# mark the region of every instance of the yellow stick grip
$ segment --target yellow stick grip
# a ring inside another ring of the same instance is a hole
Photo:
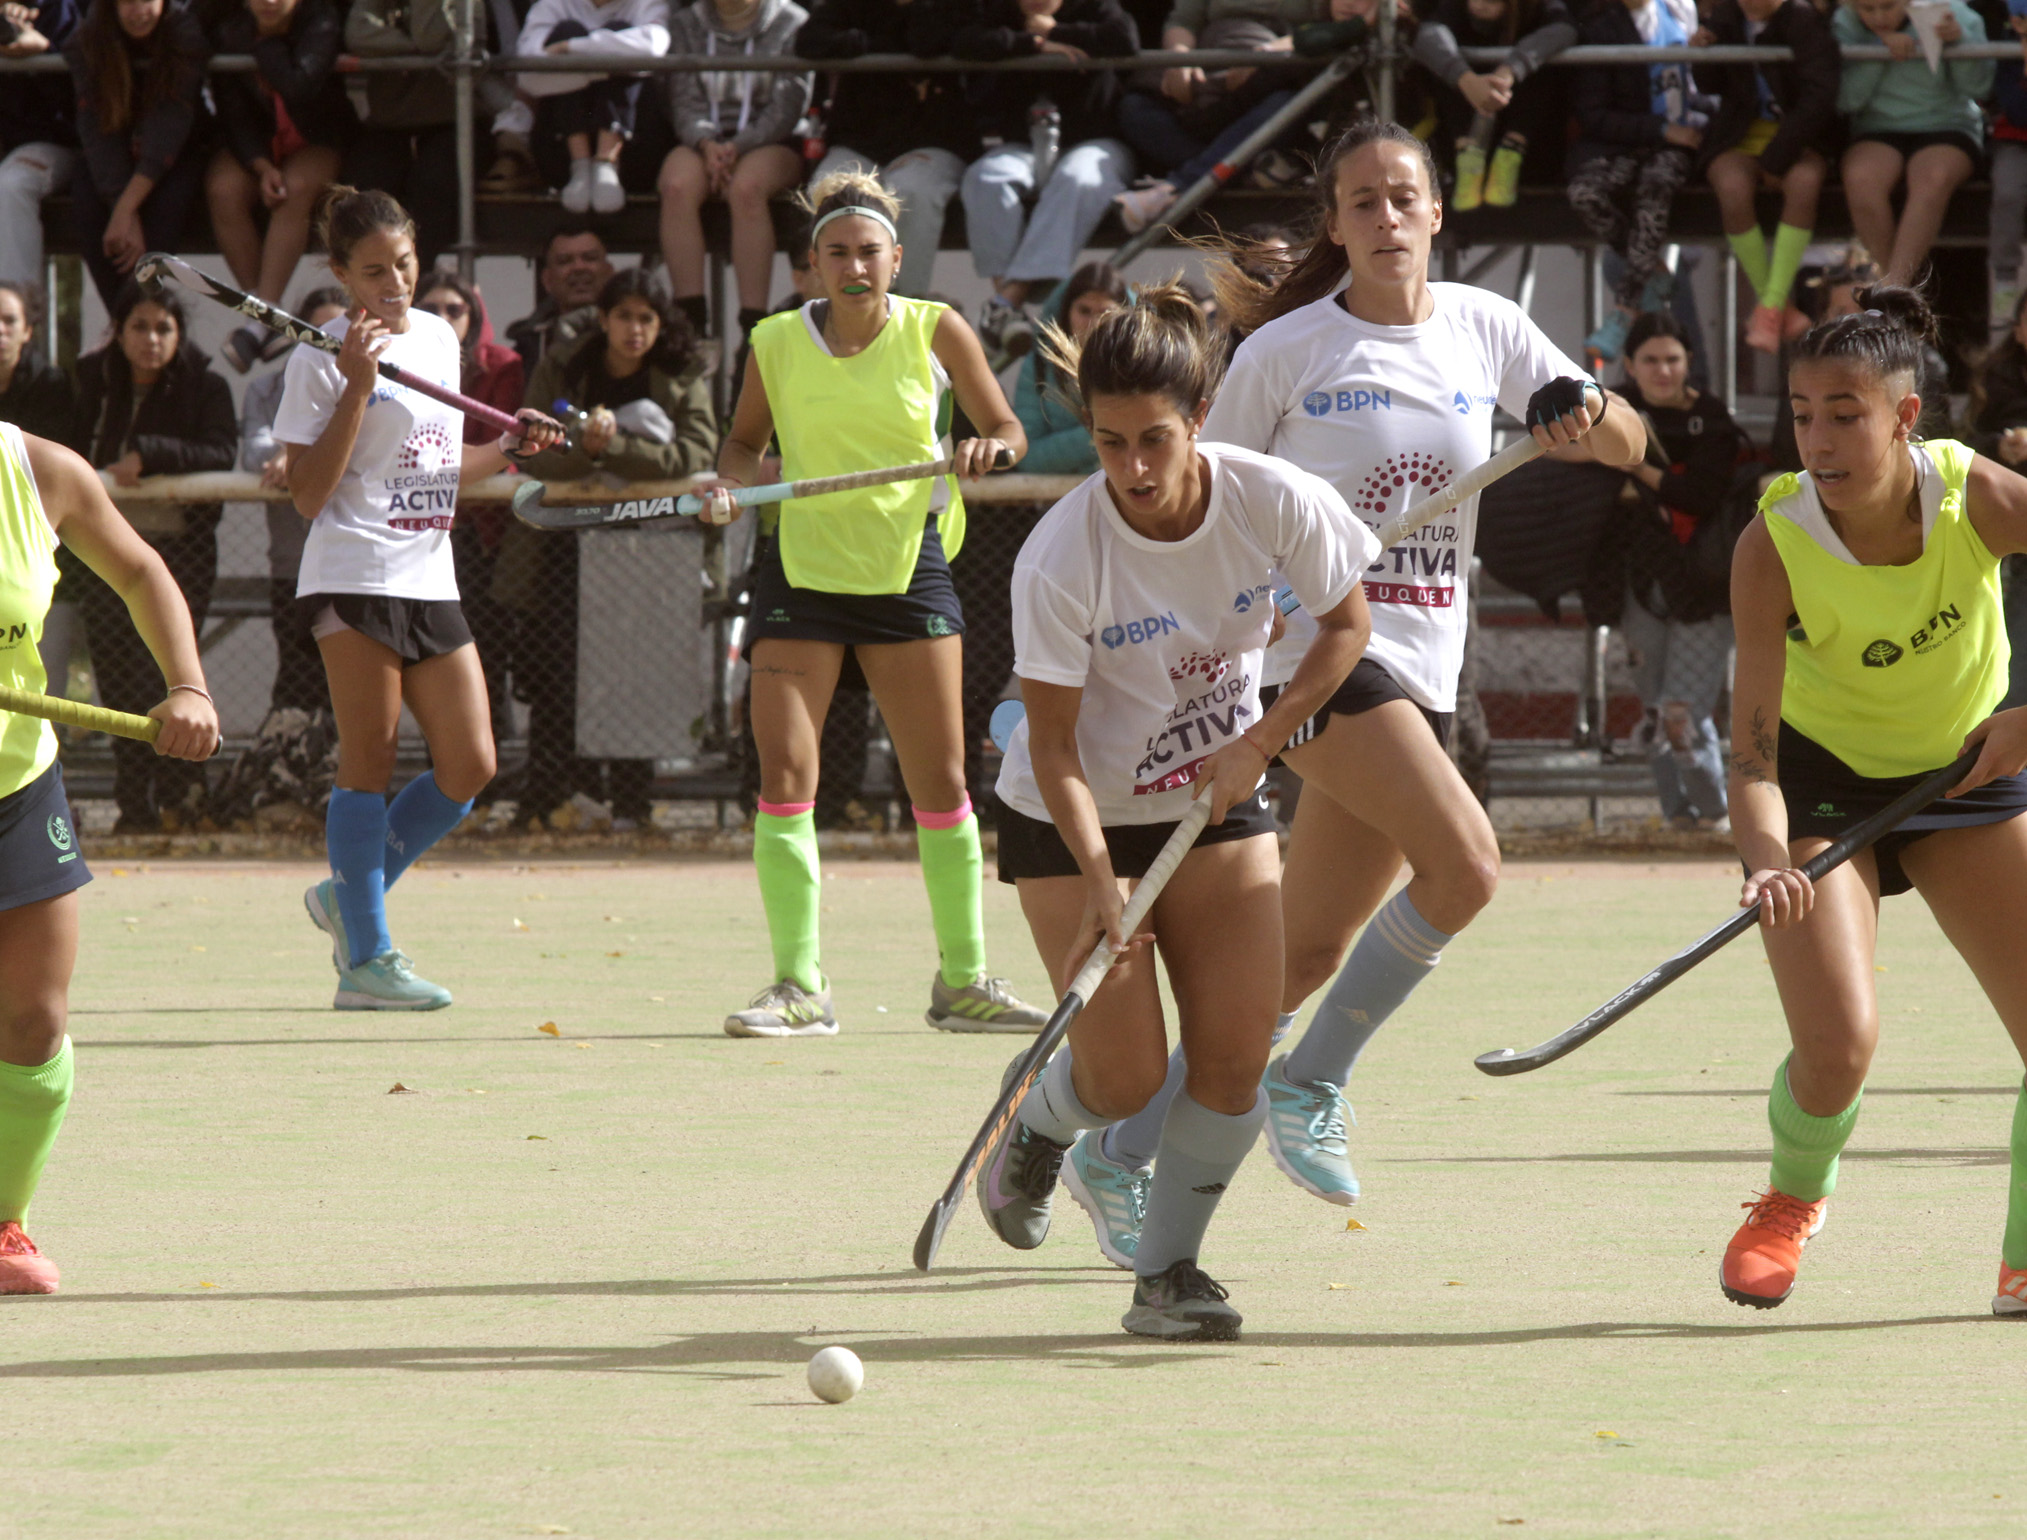
[[[163,725],[158,719],[111,710],[86,703],[24,691],[0,684],[0,711],[33,716],[61,724],[152,743],[158,738]]]

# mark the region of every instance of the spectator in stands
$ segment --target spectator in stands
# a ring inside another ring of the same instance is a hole
[[[964,174],[962,193],[974,266],[994,287],[981,313],[979,333],[989,355],[1018,352],[1031,337],[1024,309],[1031,287],[1067,278],[1114,197],[1127,189],[1133,174],[1132,154],[1115,129],[1119,91],[1116,73],[1108,70],[1038,78],[1006,72],[970,76],[967,84],[987,150]],[[1135,25],[1115,0],[931,0],[947,7],[953,22],[952,54],[966,60],[993,61],[1051,53],[1073,57],[1129,57],[1139,48]],[[1054,167],[1037,165],[1037,138],[1054,141]]]
[[[791,142],[811,96],[806,74],[729,71],[665,75],[669,112],[679,143],[669,154],[660,173],[660,244],[675,301],[697,335],[733,336],[738,341],[767,314],[776,238],[769,201],[798,183],[804,167],[799,146]],[[697,0],[674,17],[672,53],[775,57],[789,56],[808,13],[791,0]],[[721,324],[712,331],[705,298],[705,248],[701,220],[702,204],[721,198],[730,211],[732,263],[738,299],[737,334]]]
[[[1574,103],[1581,138],[1571,152],[1568,197],[1583,223],[1599,239],[1609,243],[1625,262],[1612,310],[1585,343],[1595,360],[1618,359],[1635,315],[1666,309],[1674,282],[1664,263],[1673,198],[1691,171],[1715,102],[1699,92],[1688,65],[1673,63],[1591,66],[1575,70]],[[1686,46],[1699,23],[1692,0],[1623,0],[1595,11],[1582,26],[1583,43],[1620,46]]]
[[[532,370],[549,347],[566,343],[595,324],[595,300],[614,273],[604,241],[589,224],[579,221],[566,221],[553,230],[537,263],[537,284],[542,294],[533,313],[507,328],[506,336],[521,356],[526,369]]]
[[[1839,109],[1850,117],[1851,141],[1842,158],[1841,177],[1856,234],[1883,267],[1885,283],[1912,283],[1920,273],[1956,189],[1972,177],[1984,160],[1984,119],[1978,102],[1991,91],[1995,72],[1992,61],[1945,58],[1939,72],[1929,69],[1910,18],[1908,0],[1851,0],[1832,18],[1833,33],[1842,44],[1885,44],[1894,57],[1888,62],[1855,61],[1843,66]],[[1936,34],[1945,43],[1986,41],[1983,21],[1963,0],[1951,0],[1951,10],[1937,23]],[[1905,205],[1896,221],[1892,198],[1905,177]]]
[[[188,338],[184,314],[173,293],[145,296],[130,280],[110,304],[112,342],[78,361],[78,416],[72,437],[92,465],[108,472],[118,487],[133,487],[145,476],[231,470],[238,438],[230,389]],[[113,709],[142,714],[161,698],[163,682],[118,593],[86,569],[76,575],[100,701]],[[114,740],[117,833],[149,832],[189,820],[203,806],[204,778],[201,764],[158,757],[148,743]],[[164,560],[190,608],[194,626],[202,627],[217,575],[217,531],[222,505],[134,501],[120,510]]]
[[[1028,449],[1018,468],[1032,474],[1089,474],[1099,468],[1089,429],[1078,410],[1076,383],[1033,350],[1021,361],[1014,398],[1014,411],[1026,434]],[[1121,272],[1108,262],[1096,261],[1080,266],[1050,299],[1051,318],[1080,343],[1101,317],[1129,301],[1129,288]]]
[[[809,179],[814,183],[833,171],[856,167],[876,176],[901,202],[897,233],[904,258],[892,292],[920,299],[928,290],[949,204],[956,194],[965,168],[982,150],[959,75],[943,72],[903,75],[844,72],[830,77],[835,83],[820,116],[827,149]],[[794,45],[798,56],[815,61],[856,58],[869,53],[942,57],[950,52],[951,26],[949,9],[930,0],[817,0]]]
[[[219,75],[211,84],[226,142],[211,159],[206,188],[214,236],[237,284],[258,297],[279,303],[309,243],[312,217],[323,192],[334,182],[359,121],[336,69],[344,22],[335,0],[246,0],[219,19],[214,36],[221,53],[254,55],[257,72]],[[239,374],[289,348],[288,338],[251,320],[230,334],[220,351]]]
[[[519,77],[519,91],[538,100],[531,143],[536,162],[551,185],[561,187],[561,205],[572,214],[617,214],[625,206],[626,190],[620,171],[621,155],[635,134],[645,80],[642,76],[528,73]],[[669,0],[534,0],[516,46],[520,55],[623,54],[651,57],[670,51]]]
[[[1835,145],[1841,54],[1829,25],[1806,0],[1719,0],[1696,39],[1699,44],[1782,46],[1794,50],[1793,62],[1715,66],[1720,106],[1703,137],[1704,172],[1717,196],[1726,237],[1758,299],[1745,335],[1749,347],[1772,353],[1807,330],[1808,318],[1790,304],[1795,278],[1813,234],[1817,204]],[[1781,189],[1784,206],[1770,246],[1761,229],[1754,201],[1763,185]]]
[[[1989,313],[1992,338],[1999,341],[2014,324],[2021,288],[2019,276],[2023,238],[2027,240],[2027,0],[2008,0],[2007,24],[2022,46],[2023,60],[1998,60],[1996,67],[1991,144],[1991,195],[1988,248],[1992,277]]]
[[[89,10],[63,50],[76,93],[76,122],[83,164],[71,185],[73,210],[84,259],[102,299],[110,304],[141,255],[152,249],[176,250],[202,187],[210,126],[203,104],[209,46],[197,17],[181,0],[90,0]]]
[[[598,329],[546,355],[529,382],[527,402],[555,411],[561,401],[585,415],[567,442],[530,460],[528,473],[546,479],[670,480],[710,472],[719,442],[707,370],[687,321],[670,307],[640,268],[616,272],[598,297]],[[539,656],[530,657],[520,682],[530,701],[529,760],[516,821],[539,822],[598,773],[576,758],[578,594],[578,541],[575,535],[547,535],[517,527],[501,560],[501,577],[521,601],[523,633],[539,636]],[[610,760],[607,790],[615,828],[632,828],[649,821],[652,760]]]
[[[297,709],[314,712],[331,710],[328,683],[307,610],[295,604],[299,568],[310,527],[287,497],[264,503],[268,533],[271,622],[278,664],[270,696],[270,711]],[[286,453],[272,432],[286,378],[279,368],[255,378],[246,386],[240,416],[240,470],[260,476],[263,486],[286,492]],[[294,313],[320,329],[343,314],[347,307],[345,292],[334,285],[311,290],[297,301]]]
[[[64,443],[69,443],[75,423],[74,394],[71,378],[29,348],[42,323],[40,285],[21,279],[0,278],[0,419],[17,425],[26,433]]]
[[[56,76],[13,75],[0,95],[0,281],[15,280],[41,284],[44,272],[41,201],[70,182],[78,160],[74,94],[68,82]],[[0,7],[0,58],[31,58],[64,47],[78,25],[80,0],[39,0],[32,6],[11,1]]]
[[[1636,500],[1626,541],[1629,596],[1621,620],[1646,718],[1636,739],[1648,749],[1664,818],[1677,828],[1711,828],[1727,816],[1724,768],[1714,714],[1726,683],[1732,637],[1728,595],[1729,550],[1720,537],[1737,534],[1729,520],[1750,503],[1751,488],[1736,485],[1744,439],[1719,396],[1699,393],[1687,384],[1692,345],[1689,332],[1672,313],[1639,316],[1626,337],[1624,396],[1648,425],[1647,459],[1631,471]],[[1699,566],[1709,549],[1717,549],[1717,560]]]
[[[388,191],[416,216],[418,261],[426,272],[457,237],[458,170],[455,90],[449,74],[437,71],[364,74],[366,118],[350,149],[342,176],[350,185]],[[369,59],[446,55],[453,42],[453,7],[445,0],[352,0],[343,36],[347,52]],[[472,8],[478,48],[485,47],[487,18],[484,6]]]
[[[1192,65],[1136,73],[1121,96],[1116,114],[1120,133],[1150,174],[1147,185],[1117,195],[1122,223],[1131,233],[1159,220],[1185,190],[1204,176],[1290,99],[1294,91],[1284,70],[1238,68],[1209,73]],[[1162,50],[1230,49],[1282,54],[1291,51],[1287,0],[1179,0],[1161,31]]]
[[[1989,349],[1973,376],[1971,399],[1972,423],[1966,439],[1976,450],[2018,470],[2027,467],[2027,296],[2016,296],[2014,313],[2008,333]]]
[[[1577,29],[1563,0],[1440,0],[1414,36],[1413,57],[1450,90],[1437,93],[1436,103],[1442,139],[1455,145],[1455,183],[1449,207],[1466,213],[1480,206],[1509,207],[1515,203],[1524,168],[1539,179],[1553,178],[1564,146],[1569,80],[1556,80],[1541,67],[1577,40]],[[1464,47],[1498,47],[1506,51],[1503,61],[1487,71],[1473,71],[1461,51]]]

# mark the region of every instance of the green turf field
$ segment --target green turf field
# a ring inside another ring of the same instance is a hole
[[[5,1301],[0,1373],[12,1412],[0,1535],[54,1536],[1303,1535],[2002,1535],[2027,1525],[2027,1478],[2018,1462],[2027,1326],[1990,1318],[2018,1060],[1916,899],[1891,902],[1880,975],[1886,1041],[1830,1220],[1785,1308],[1747,1313],[1720,1296],[1716,1261],[1764,1169],[1764,1088],[1784,1042],[1758,943],[1746,940],[1573,1058],[1526,1078],[1484,1079],[1471,1055],[1549,1036],[1720,917],[1736,886],[1722,864],[1512,865],[1499,900],[1368,1053],[1353,1084],[1364,1227],[1287,1185],[1257,1151],[1229,1198],[1204,1260],[1247,1317],[1238,1345],[1160,1347],[1118,1331],[1130,1284],[1098,1258],[1080,1212],[1063,1199],[1055,1237],[1027,1256],[1001,1248],[967,1207],[927,1278],[908,1262],[919,1221],[990,1101],[1011,1044],[927,1030],[928,912],[911,865],[832,863],[825,920],[844,1033],[834,1041],[728,1041],[716,1023],[768,973],[751,874],[725,865],[423,866],[395,894],[394,935],[460,1003],[421,1017],[332,1014],[327,948],[299,906],[309,867],[99,863],[74,1003],[78,1094],[29,1228],[66,1274],[58,1297]],[[867,1389],[845,1407],[817,1404],[802,1383],[808,1355],[835,1341],[863,1355]],[[1008,888],[987,893],[996,964],[1037,994],[1041,978]]]

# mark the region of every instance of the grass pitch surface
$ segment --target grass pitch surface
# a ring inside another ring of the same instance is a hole
[[[418,868],[394,897],[394,934],[459,1004],[414,1017],[331,1013],[328,950],[299,905],[310,867],[99,866],[74,1002],[79,1091],[29,1228],[66,1272],[58,1297],[5,1301],[0,1377],[13,1410],[0,1532],[30,1536],[997,1535],[1001,1534],[1794,1535],[2018,1534],[2027,1514],[2018,1450],[2027,1326],[1990,1318],[2018,1064],[1983,999],[1913,897],[1891,901],[1881,954],[1884,1047],[1829,1223],[1783,1309],[1747,1313],[1718,1293],[1717,1260],[1765,1166],[1764,1089],[1785,1041],[1758,942],[1741,942],[1577,1056],[1528,1077],[1484,1079],[1470,1056],[1547,1037],[1723,916],[1736,882],[1724,865],[1510,866],[1500,898],[1366,1055],[1353,1084],[1363,1229],[1284,1182],[1257,1150],[1227,1202],[1204,1259],[1247,1317],[1236,1346],[1158,1346],[1120,1333],[1130,1282],[1099,1259],[1080,1211],[1060,1197],[1056,1234],[1035,1254],[1008,1252],[967,1209],[929,1277],[908,1265],[915,1230],[987,1106],[1015,1040],[942,1036],[922,1024],[933,947],[912,866],[831,863],[824,920],[845,1033],[834,1041],[729,1041],[717,1026],[769,973],[751,873],[726,865]],[[836,1341],[866,1360],[867,1388],[848,1406],[818,1404],[802,1382],[808,1356]],[[987,891],[995,963],[1034,996],[1042,979],[1009,889]]]

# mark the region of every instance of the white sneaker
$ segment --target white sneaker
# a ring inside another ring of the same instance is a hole
[[[568,181],[560,193],[560,202],[565,210],[574,214],[584,214],[591,209],[593,182],[592,159],[586,158],[573,161]]]
[[[591,210],[602,215],[616,214],[624,210],[627,195],[614,163],[601,159],[594,159],[591,163],[589,202]]]
[[[1112,200],[1119,206],[1121,223],[1129,234],[1138,234],[1161,217],[1177,201],[1177,191],[1170,183],[1158,182],[1148,187],[1120,193]]]

